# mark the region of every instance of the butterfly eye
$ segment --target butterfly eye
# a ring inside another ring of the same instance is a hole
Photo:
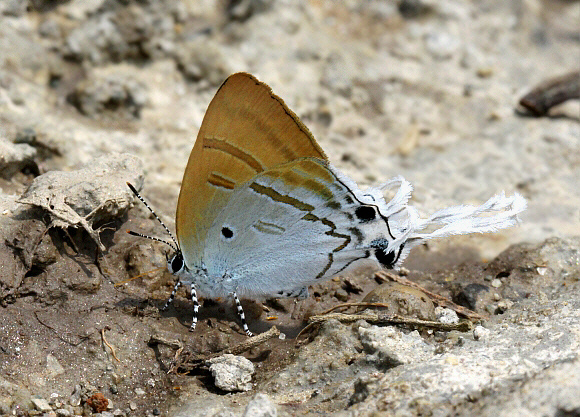
[[[227,227],[223,227],[221,231],[222,234],[224,238],[229,239],[231,239],[232,238],[234,234],[232,230],[231,229]]]
[[[371,221],[371,220],[375,219],[376,215],[375,209],[373,207],[367,206],[360,206],[355,210],[355,214],[357,218],[363,222]]]
[[[179,253],[172,258],[170,262],[171,272],[174,273],[179,272],[184,266],[184,261],[182,255]]]

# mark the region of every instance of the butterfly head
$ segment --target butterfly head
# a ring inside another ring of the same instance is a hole
[[[163,222],[135,188],[132,184],[128,183],[127,184],[130,189],[154,216],[167,232],[173,242],[173,244],[162,239],[141,234],[142,233],[135,232],[128,230],[127,233],[163,243],[168,246],[173,250],[173,256],[166,255],[167,263],[167,267],[170,272],[175,275],[179,275],[187,270],[182,252],[177,241],[171,232]]]
[[[184,259],[182,253],[178,249],[172,257],[167,256],[167,267],[169,272],[175,275],[178,275],[183,272],[186,268]]]

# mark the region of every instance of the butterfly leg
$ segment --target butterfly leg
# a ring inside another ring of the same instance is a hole
[[[179,288],[181,285],[182,284],[180,280],[177,280],[171,293],[170,296],[165,304],[162,308],[162,309],[160,310],[165,311],[173,301],[176,293]]]
[[[194,307],[194,311],[192,321],[192,323],[190,327],[190,331],[194,331],[196,327],[198,319],[199,302],[198,301],[196,290],[193,284],[191,284],[191,297]]]
[[[309,294],[308,287],[304,287],[297,291],[297,292],[295,296],[297,299],[302,300],[303,300],[309,297]]]
[[[299,288],[294,290],[288,291],[279,291],[276,298],[296,298],[300,300],[301,300],[305,299],[309,297],[309,294],[308,287],[302,287],[304,288]]]
[[[238,297],[236,293],[234,292],[233,294],[237,309],[238,314],[242,323],[243,329],[248,336],[252,338],[253,334],[249,329],[247,325],[244,312],[242,306]]]

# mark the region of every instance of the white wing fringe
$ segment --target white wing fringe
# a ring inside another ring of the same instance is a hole
[[[431,239],[440,238],[453,235],[493,232],[516,225],[519,220],[517,216],[526,209],[527,204],[525,198],[516,192],[513,196],[506,197],[504,192],[492,197],[480,206],[464,205],[455,206],[439,210],[426,219],[421,219],[416,208],[408,204],[413,189],[411,184],[402,177],[396,177],[380,186],[369,189],[367,193],[375,196],[384,193],[385,189],[399,187],[394,196],[390,201],[380,205],[380,211],[383,216],[388,217],[395,239],[388,244],[387,251],[396,250],[404,243],[404,248],[399,258],[398,265],[402,262],[411,248]]]

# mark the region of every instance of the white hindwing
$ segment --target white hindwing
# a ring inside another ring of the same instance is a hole
[[[204,272],[194,280],[209,297],[225,296],[234,291],[245,297],[268,296],[283,296],[287,294],[304,294],[304,287],[342,272],[360,259],[373,259],[386,268],[397,268],[413,247],[427,240],[457,234],[493,232],[517,224],[517,215],[525,209],[527,203],[518,193],[508,198],[502,193],[491,198],[480,206],[461,205],[440,210],[425,219],[420,218],[417,210],[408,204],[412,190],[411,184],[399,176],[379,186],[361,191],[355,183],[324,161],[314,158],[301,158],[262,172],[249,181],[234,188],[231,197],[215,219],[207,235],[202,268]],[[389,188],[398,188],[392,199],[386,203],[382,192]]]
[[[280,295],[284,292],[293,291],[323,279],[331,277],[342,271],[361,258],[377,258],[386,266],[392,266],[398,258],[396,250],[390,254],[384,253],[388,243],[394,241],[393,231],[389,230],[388,219],[380,214],[388,207],[380,193],[366,194],[359,190],[355,183],[343,176],[325,162],[314,158],[302,158],[260,173],[250,181],[233,189],[231,197],[216,218],[207,235],[204,262],[209,280],[228,280],[240,296]]]

